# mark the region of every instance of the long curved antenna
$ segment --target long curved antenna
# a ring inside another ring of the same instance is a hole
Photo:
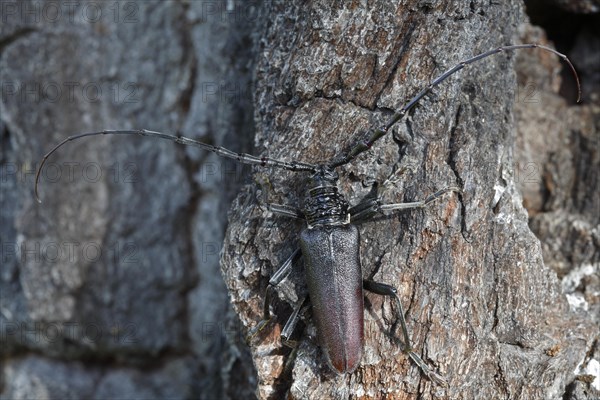
[[[450,76],[459,71],[468,65],[498,53],[520,49],[537,48],[550,52],[556,55],[566,62],[572,71],[576,81],[578,90],[578,95],[577,102],[579,102],[581,97],[581,90],[579,78],[574,67],[567,56],[553,49],[542,45],[532,43],[526,44],[503,46],[474,56],[459,63],[434,79],[428,86],[423,89],[390,118],[386,124],[378,128],[371,128],[355,143],[343,154],[333,159],[326,164],[332,169],[348,163],[360,154],[368,150],[377,140],[386,135],[390,128],[406,115],[418,102],[422,98],[432,90],[436,86],[445,80]]]
[[[169,134],[147,130],[103,130],[105,131],[91,132],[74,135],[67,138],[50,150],[43,158],[36,172],[34,189],[36,199],[40,204],[41,202],[38,192],[38,184],[42,169],[49,157],[62,146],[69,142],[86,137],[100,135],[138,135],[151,137],[155,137],[172,141],[180,144],[198,147],[216,154],[221,157],[232,159],[244,164],[255,165],[279,168],[291,171],[305,171],[315,173],[317,170],[317,166],[307,163],[282,161],[265,157],[258,157],[244,153],[237,153],[222,147],[208,144],[192,139],[181,136],[177,136]]]

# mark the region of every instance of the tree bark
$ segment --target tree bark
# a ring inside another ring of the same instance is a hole
[[[227,209],[244,177],[235,165],[218,162],[210,155],[164,142],[133,137],[96,138],[70,143],[50,158],[40,182],[41,206],[33,198],[33,176],[43,154],[70,134],[106,129],[141,128],[177,133],[244,151],[253,132],[251,85],[256,4],[206,1],[81,2],[32,1],[0,2],[1,148],[2,260],[0,270],[0,399],[77,398],[222,399],[235,381],[238,395],[252,395],[254,379],[248,352],[228,344],[232,329],[221,319],[230,309],[218,266]],[[230,376],[230,365],[245,366],[251,374]]]
[[[386,203],[421,200],[442,187],[459,186],[463,193],[447,195],[423,210],[405,212],[360,225],[363,275],[395,286],[404,305],[413,345],[422,358],[447,378],[449,387],[439,387],[425,378],[389,334],[394,320],[391,301],[368,293],[365,312],[365,350],[361,366],[352,375],[334,376],[326,365],[309,316],[295,357],[281,344],[279,334],[293,306],[303,297],[302,266],[287,280],[272,307],[277,316],[269,331],[252,339],[251,348],[258,375],[258,398],[378,398],[559,399],[574,377],[575,369],[597,338],[597,329],[583,312],[571,310],[555,274],[544,262],[542,248],[529,226],[514,167],[515,124],[513,110],[518,93],[513,54],[502,54],[468,67],[436,88],[386,137],[340,171],[340,189],[354,205],[374,190],[374,183],[397,177],[384,191]],[[256,143],[268,157],[314,163],[328,161],[370,127],[381,123],[436,76],[469,56],[517,41],[523,13],[521,4],[484,4],[469,2],[373,1],[367,5],[295,2],[269,3],[256,76]],[[301,205],[307,177],[299,173],[259,170],[255,184],[246,187],[234,202],[223,250],[222,268],[235,310],[243,324],[251,329],[261,318],[264,293],[269,277],[297,247],[302,224],[269,214],[256,198],[279,204]],[[550,54],[538,54],[535,59],[554,59]]]
[[[280,330],[305,288],[301,264],[284,283],[272,305],[276,320],[250,341],[251,360],[244,334],[260,320],[267,279],[298,245],[297,238],[304,224],[265,212],[264,202],[300,205],[306,190],[306,175],[258,168],[232,205],[231,201],[250,171],[200,151],[140,138],[100,138],[71,143],[54,155],[42,177],[42,206],[33,199],[33,174],[43,153],[71,133],[112,128],[144,128],[174,132],[248,153],[256,125],[256,153],[287,160],[317,162],[330,159],[371,125],[383,122],[432,78],[468,56],[519,40],[546,43],[542,33],[522,29],[523,12],[519,4],[490,4],[481,2],[375,1],[331,5],[325,1],[237,2],[225,1],[63,2],[32,0],[0,3],[0,129],[2,145],[0,149],[0,399],[31,398],[253,398],[412,398],[597,399],[578,362],[600,358],[597,336],[598,284],[598,105],[572,107],[558,95],[560,61],[540,50],[500,55],[466,68],[435,89],[387,137],[340,171],[340,189],[354,205],[392,176],[382,192],[386,203],[419,200],[445,186],[460,185],[463,194],[447,194],[428,207],[360,224],[363,275],[398,287],[415,350],[450,382],[448,389],[432,385],[402,352],[400,342],[389,333],[395,320],[390,300],[367,294],[365,355],[355,374],[336,378],[326,366],[309,312],[298,329],[299,345],[296,357],[278,341]],[[588,55],[588,77],[598,70],[582,38],[578,62]],[[223,243],[222,267],[234,313],[218,270],[218,250]],[[533,81],[538,103],[521,101]],[[555,276],[562,278],[562,290],[581,307],[572,311]],[[231,222],[225,242],[221,242],[229,206]],[[528,163],[533,163],[539,174],[532,183]]]

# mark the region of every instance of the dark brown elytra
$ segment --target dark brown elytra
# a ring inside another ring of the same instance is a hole
[[[441,385],[445,385],[445,379],[428,366],[412,348],[403,309],[395,288],[386,284],[363,279],[359,256],[360,238],[356,224],[391,211],[422,208],[449,192],[461,192],[460,188],[452,186],[442,189],[423,200],[409,203],[383,204],[380,198],[373,198],[352,208],[339,191],[337,185],[338,175],[335,169],[351,162],[360,154],[368,150],[414,107],[421,99],[446,79],[466,66],[495,54],[513,50],[538,48],[555,54],[568,64],[576,79],[579,100],[581,90],[577,73],[567,57],[553,49],[537,44],[520,44],[500,47],[464,60],[434,79],[401,108],[382,126],[372,127],[342,152],[323,162],[315,164],[293,161],[285,161],[233,152],[223,147],[210,145],[193,139],[149,130],[108,130],[78,134],[67,138],[51,149],[43,158],[36,173],[34,190],[36,198],[41,203],[38,188],[41,171],[48,158],[63,145],[71,141],[90,136],[105,135],[138,135],[166,139],[180,144],[198,147],[243,164],[277,168],[289,171],[310,173],[311,177],[306,193],[306,199],[302,207],[272,204],[267,205],[275,214],[306,220],[307,226],[300,234],[300,249],[296,249],[269,280],[264,301],[263,320],[252,330],[254,334],[265,326],[271,317],[269,306],[273,290],[290,272],[295,262],[303,256],[306,268],[306,279],[309,295],[295,307],[294,311],[282,330],[282,338],[287,342],[299,319],[300,310],[310,301],[319,341],[329,365],[336,373],[352,373],[359,364],[363,352],[364,330],[363,290],[390,297],[394,302],[396,316],[401,325],[404,351],[428,378]]]

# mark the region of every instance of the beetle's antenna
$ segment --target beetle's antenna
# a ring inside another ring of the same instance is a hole
[[[103,130],[105,131],[91,132],[74,135],[67,138],[50,150],[43,158],[36,172],[34,190],[37,201],[41,203],[38,191],[39,180],[43,166],[52,154],[68,142],[91,136],[104,135],[137,135],[160,138],[176,142],[176,143],[198,147],[216,154],[221,157],[232,159],[243,164],[256,165],[264,167],[270,167],[279,168],[291,171],[305,171],[315,173],[317,170],[317,166],[311,164],[299,162],[290,162],[273,159],[265,157],[258,157],[244,153],[237,153],[220,146],[216,146],[205,143],[189,138],[148,130]]]
[[[503,46],[474,56],[459,63],[434,79],[428,86],[424,88],[390,118],[386,124],[380,127],[370,129],[342,155],[336,157],[327,164],[331,168],[335,168],[348,163],[361,153],[367,151],[379,139],[387,134],[389,129],[405,116],[407,112],[413,108],[419,101],[435,87],[452,75],[468,65],[498,53],[520,49],[537,48],[553,53],[559,57],[568,64],[575,78],[578,90],[577,102],[579,102],[581,97],[581,90],[579,78],[575,69],[567,56],[551,48],[534,43],[526,44]]]

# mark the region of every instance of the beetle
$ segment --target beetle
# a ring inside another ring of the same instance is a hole
[[[52,148],[43,158],[36,172],[34,192],[37,199],[41,203],[38,191],[39,178],[45,163],[52,154],[68,142],[90,136],[105,135],[138,135],[169,140],[180,144],[195,146],[241,163],[263,167],[272,167],[294,172],[303,172],[311,174],[304,204],[300,208],[286,205],[268,204],[268,208],[275,214],[306,220],[307,226],[300,234],[300,245],[271,277],[264,296],[263,318],[256,326],[252,332],[260,332],[271,318],[270,305],[273,290],[290,272],[294,264],[301,256],[305,259],[308,300],[312,305],[318,339],[326,359],[332,370],[339,374],[352,373],[358,366],[362,357],[364,337],[364,317],[363,290],[390,297],[394,301],[396,317],[401,326],[403,341],[403,350],[430,380],[445,386],[445,379],[430,368],[412,348],[402,305],[394,287],[383,283],[363,279],[360,261],[360,236],[356,224],[369,220],[375,215],[396,211],[424,207],[449,192],[460,192],[460,188],[452,186],[439,190],[423,200],[407,203],[384,204],[378,196],[351,207],[337,187],[338,176],[336,169],[351,162],[360,154],[370,149],[375,142],[383,137],[426,95],[435,87],[452,75],[472,63],[502,52],[530,48],[537,48],[556,54],[569,65],[576,79],[579,95],[580,85],[576,71],[566,56],[550,48],[533,43],[499,47],[464,60],[434,79],[393,115],[383,126],[371,128],[341,153],[322,163],[312,164],[296,161],[287,161],[238,153],[189,138],[148,130],[108,130],[78,134],[67,138]],[[299,314],[307,298],[296,305],[282,332],[283,341],[288,340],[299,319]]]

